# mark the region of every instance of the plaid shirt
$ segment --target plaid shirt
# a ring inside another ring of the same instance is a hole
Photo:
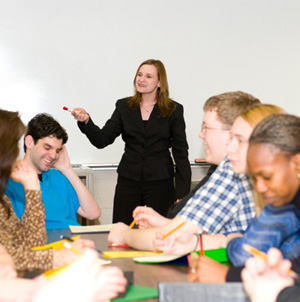
[[[188,202],[186,206],[180,211],[178,215],[196,224],[205,232],[212,234],[221,233],[244,232],[255,216],[255,205],[252,185],[248,176],[241,174],[234,173],[229,160],[227,156],[220,164],[215,172],[211,176],[204,186],[201,187]]]

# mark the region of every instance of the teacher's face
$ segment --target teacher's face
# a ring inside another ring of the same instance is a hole
[[[158,87],[160,87],[160,82],[158,78],[158,73],[157,68],[153,65],[142,65],[139,70],[136,77],[135,84],[137,92],[144,94],[152,94],[156,95],[156,90],[157,92]]]
[[[247,158],[249,172],[254,181],[256,189],[262,196],[265,202],[274,206],[282,206],[292,201],[298,190],[300,185],[300,181],[298,177],[300,154],[289,156],[285,154],[279,153],[279,151],[270,145],[264,144],[254,144],[249,147]]]

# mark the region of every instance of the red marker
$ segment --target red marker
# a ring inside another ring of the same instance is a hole
[[[108,247],[113,248],[113,247],[118,248],[129,248],[131,247],[125,244],[121,244],[111,243],[113,244],[109,244]]]
[[[67,106],[66,108],[64,105],[63,110],[65,110],[71,112],[73,111],[71,110],[69,110]]]

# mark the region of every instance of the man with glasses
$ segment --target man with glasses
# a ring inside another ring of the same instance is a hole
[[[159,231],[169,230],[178,225],[183,221],[187,221],[181,230],[191,233],[207,233],[212,234],[221,233],[226,234],[234,232],[238,232],[243,233],[255,215],[255,207],[251,184],[248,176],[234,173],[231,166],[229,159],[226,155],[226,147],[230,139],[230,130],[233,123],[237,116],[259,103],[259,100],[250,95],[243,92],[238,91],[234,92],[225,93],[209,98],[204,105],[204,115],[202,127],[199,136],[203,141],[207,162],[219,166],[216,170],[202,186],[187,200],[183,199],[186,204],[174,219],[170,220],[163,217],[159,221],[151,209],[140,207],[135,210],[133,215],[136,223],[145,228],[148,226],[153,228],[142,230],[131,230],[126,225],[118,224],[114,226],[109,236],[109,240],[116,243],[125,243],[138,249],[156,249],[153,245],[153,241],[155,234]]]

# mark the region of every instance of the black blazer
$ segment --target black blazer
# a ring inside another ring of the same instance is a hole
[[[102,129],[94,124],[91,118],[87,124],[78,121],[79,128],[88,138],[93,145],[98,148],[103,148],[112,143],[120,134],[125,144],[125,149],[117,171],[121,176],[138,181],[142,176],[145,181],[152,181],[166,179],[175,176],[175,199],[184,197],[190,191],[191,171],[188,159],[188,146],[185,131],[185,124],[183,114],[183,106],[178,103],[175,111],[169,117],[161,117],[159,108],[157,104],[154,107],[147,123],[144,126],[139,105],[135,110],[129,108],[127,103],[129,98],[116,101],[116,108],[111,117],[106,123]],[[170,148],[176,165],[175,169],[169,150]]]

